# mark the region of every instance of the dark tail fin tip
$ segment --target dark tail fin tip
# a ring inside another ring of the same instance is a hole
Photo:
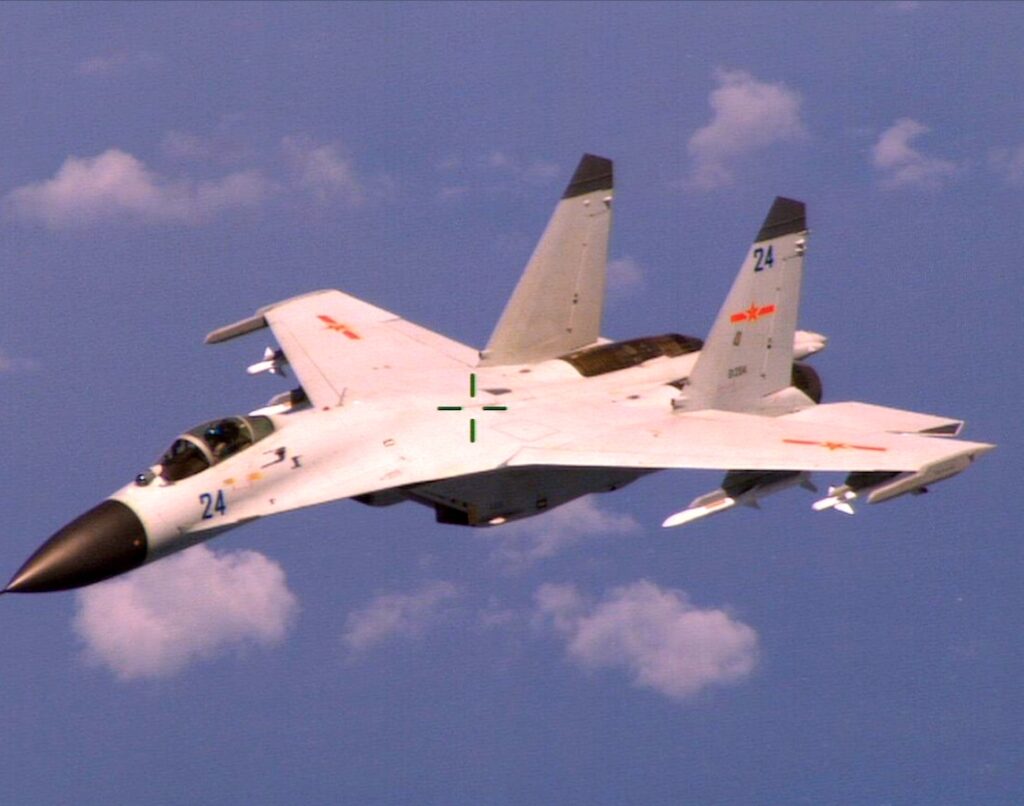
[[[574,174],[562,197],[564,199],[575,197],[598,190],[610,190],[613,185],[613,164],[611,160],[606,158],[589,154],[584,154],[580,161]]]
[[[783,197],[776,197],[772,206],[754,242],[759,242],[789,234],[806,230],[806,206],[803,202]]]

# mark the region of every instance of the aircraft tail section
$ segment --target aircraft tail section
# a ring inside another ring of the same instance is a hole
[[[612,161],[585,153],[558,204],[481,357],[480,367],[536,362],[556,357],[592,343],[599,339],[604,299],[606,262],[611,220],[613,178]]]
[[[735,411],[754,411],[763,406],[763,398],[790,387],[794,352],[794,344],[807,233],[805,204],[779,196],[774,202],[750,250],[712,327],[679,403],[680,407],[688,409],[710,408]]]

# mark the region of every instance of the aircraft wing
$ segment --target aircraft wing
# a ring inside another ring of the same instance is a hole
[[[813,416],[791,415],[772,417],[713,410],[665,413],[653,418],[638,419],[632,424],[609,428],[608,422],[622,421],[622,413],[577,410],[544,417],[552,434],[520,450],[507,464],[517,465],[597,466],[660,469],[667,468],[788,471],[910,472],[962,457],[974,458],[992,449],[993,445],[887,429],[877,411],[883,407],[871,407],[877,415],[864,428],[852,425],[849,404],[832,404],[834,415],[830,416],[829,405],[815,406]],[[909,412],[890,409],[892,423],[909,422]],[[948,422],[919,414],[923,422]]]
[[[336,290],[327,290],[305,295],[262,308],[254,317],[217,329],[206,338],[207,343],[218,343],[266,327],[270,328],[311,403],[318,408],[333,407],[350,397],[385,396],[407,390],[413,384],[421,390],[461,388],[479,357],[476,350],[407,321],[397,315]]]

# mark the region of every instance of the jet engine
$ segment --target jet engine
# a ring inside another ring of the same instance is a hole
[[[816,404],[821,402],[823,395],[823,386],[819,375],[815,369],[809,365],[801,362],[794,362],[792,369],[792,385],[801,391]]]

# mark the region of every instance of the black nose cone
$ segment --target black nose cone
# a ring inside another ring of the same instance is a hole
[[[133,569],[143,564],[147,551],[146,533],[142,523],[132,509],[119,501],[109,499],[82,515],[60,530],[35,552],[14,576],[4,591],[24,593],[59,591],[85,586]]]

